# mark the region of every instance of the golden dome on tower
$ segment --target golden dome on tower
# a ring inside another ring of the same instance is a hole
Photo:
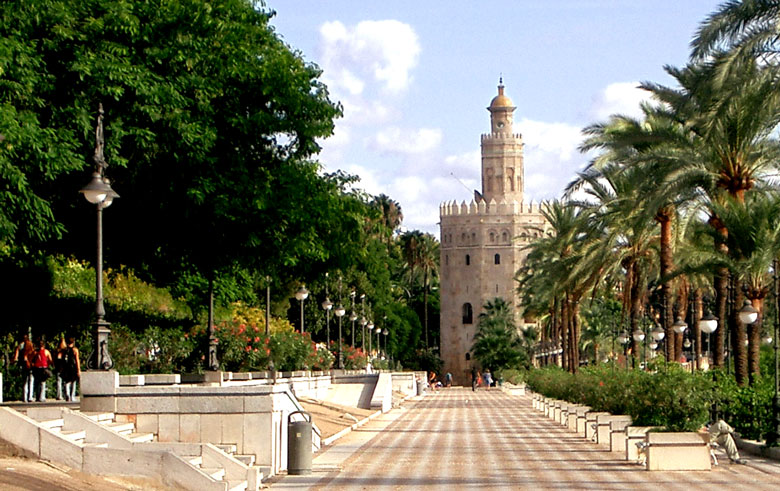
[[[504,95],[504,87],[501,78],[498,86],[498,95],[493,98],[490,104],[489,108],[502,108],[500,107],[509,108],[514,107],[512,100],[508,96]]]

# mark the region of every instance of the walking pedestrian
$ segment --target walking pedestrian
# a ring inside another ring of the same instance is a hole
[[[56,377],[56,387],[57,391],[56,400],[63,400],[63,376],[62,378],[64,367],[63,365],[65,353],[67,346],[64,336],[60,338],[60,342],[55,356],[54,365]]]
[[[80,379],[81,370],[80,369],[80,354],[78,349],[75,345],[75,337],[69,336],[66,349],[63,358],[63,373],[62,377],[65,384],[65,399],[70,402],[74,402],[77,394],[77,385]]]
[[[471,375],[472,391],[475,391],[479,381],[479,373],[476,368],[477,367],[472,367],[471,371]]]
[[[34,354],[34,347],[27,334],[25,334],[22,341],[16,348],[12,361],[18,364],[20,370],[23,383],[23,402],[32,402],[34,395],[34,383],[32,371],[32,362]]]
[[[493,381],[490,370],[486,369],[483,375],[484,382],[487,390],[488,389],[492,386]]]
[[[38,346],[33,357],[33,361],[32,365],[33,371],[33,375],[38,391],[37,401],[41,402],[46,402],[46,382],[51,375],[51,368],[53,364],[51,353],[45,346],[45,339],[42,335],[38,341]]]

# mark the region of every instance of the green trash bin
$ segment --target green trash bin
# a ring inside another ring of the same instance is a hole
[[[311,415],[305,411],[296,411],[289,414],[288,419],[288,464],[287,466],[289,475],[304,475],[311,474],[312,470],[312,422]],[[292,417],[297,414],[304,415],[305,421],[291,421]]]

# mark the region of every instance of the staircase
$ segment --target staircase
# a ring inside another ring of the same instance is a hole
[[[149,478],[186,489],[210,491],[254,491],[260,488],[262,476],[259,468],[254,465],[254,456],[235,455],[236,445],[216,445],[200,443],[162,443],[155,441],[154,433],[137,433],[134,422],[116,420],[114,413],[83,413],[65,408],[51,407],[30,407],[18,411],[0,406],[0,438],[16,445],[45,459],[64,464],[87,473],[103,475],[120,475]]]

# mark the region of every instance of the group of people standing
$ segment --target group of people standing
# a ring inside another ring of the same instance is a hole
[[[477,367],[472,367],[471,373],[472,385],[472,391],[475,391],[478,386],[483,385],[488,389],[494,385],[494,381],[492,377],[491,373],[489,369],[485,369],[485,373],[481,373],[475,368]]]
[[[37,346],[32,343],[28,335],[24,335],[22,342],[18,345],[14,353],[13,362],[18,364],[21,372],[23,384],[23,402],[30,402],[37,401],[46,402],[46,381],[56,374],[57,380],[57,400],[75,401],[77,393],[77,384],[81,374],[79,351],[75,344],[75,338],[71,336],[67,341],[62,337],[54,356],[46,346],[45,338],[41,336],[37,341]]]

